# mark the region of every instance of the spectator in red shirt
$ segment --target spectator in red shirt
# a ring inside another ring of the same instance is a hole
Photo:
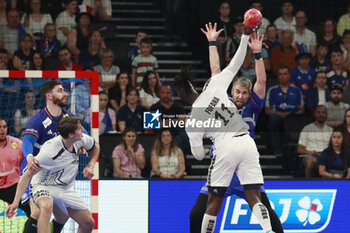
[[[82,65],[75,63],[72,62],[71,57],[71,53],[66,47],[62,47],[59,51],[58,54],[59,60],[61,61],[62,65],[59,66],[55,69],[58,70],[76,71],[81,71],[84,69]]]

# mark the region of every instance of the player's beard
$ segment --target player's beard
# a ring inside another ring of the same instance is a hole
[[[54,95],[53,98],[53,103],[56,105],[61,106],[59,107],[63,108],[67,106],[67,101],[66,97],[61,98],[63,99],[56,98]]]

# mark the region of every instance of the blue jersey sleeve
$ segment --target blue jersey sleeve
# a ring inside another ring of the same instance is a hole
[[[260,109],[259,113],[260,112],[264,105],[265,99],[266,98],[260,99],[260,98],[253,90],[252,93],[251,97],[255,105],[259,107],[258,108]]]
[[[39,138],[39,134],[42,125],[40,125],[41,121],[36,117],[38,115],[34,115],[34,116],[30,118],[28,122],[25,130],[24,135],[32,135],[36,137],[37,139]]]
[[[22,151],[26,159],[29,154],[33,154],[33,147],[36,142],[37,142],[37,138],[34,135],[30,134],[25,134],[23,137]]]

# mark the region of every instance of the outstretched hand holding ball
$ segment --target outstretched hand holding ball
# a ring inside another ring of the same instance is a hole
[[[245,12],[244,17],[244,25],[245,27],[253,30],[254,31],[256,31],[259,27],[261,24],[263,16],[262,15],[260,11],[256,9],[252,8]]]

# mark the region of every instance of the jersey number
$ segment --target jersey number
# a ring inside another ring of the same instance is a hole
[[[217,111],[215,111],[215,119],[217,119],[218,121],[218,119],[222,120],[225,126],[229,123],[229,119],[226,119],[222,114]],[[235,114],[229,110],[224,104],[223,102],[221,105],[221,111],[222,109],[223,113],[227,113],[229,114],[229,118],[233,118],[231,117]]]

